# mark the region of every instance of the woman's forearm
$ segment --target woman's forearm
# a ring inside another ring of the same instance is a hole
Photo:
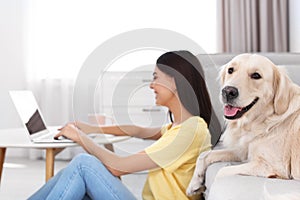
[[[118,126],[115,125],[111,126],[95,126],[93,127],[94,131],[94,133],[105,133],[114,135],[119,136],[129,136],[146,139],[157,139],[161,136],[160,133],[160,128],[148,128],[132,125],[122,125]]]
[[[76,127],[85,133],[89,134],[92,133],[103,133],[112,134],[118,136],[123,136],[127,135],[134,136],[136,132],[139,132],[140,127],[130,126],[118,126],[114,125],[110,126],[101,126],[93,125],[86,123],[78,121],[73,124],[76,126]]]
[[[78,121],[74,123],[71,123],[78,128],[78,129],[87,134],[94,133],[103,133],[110,134],[118,136],[129,136],[146,139],[152,139],[156,140],[156,139],[160,138],[161,134],[160,129],[162,128],[153,128],[143,127],[132,125],[121,125],[101,126],[97,126]]]
[[[126,173],[123,172],[114,170],[115,167],[111,167],[114,166],[119,162],[117,161],[121,158],[118,155],[102,147],[97,144],[91,139],[84,134],[80,134],[80,141],[78,141],[78,144],[83,147],[85,151],[92,155],[93,155],[99,159],[108,169],[113,175],[118,176],[119,176]]]
[[[107,162],[113,158],[113,160],[119,159],[118,158],[119,156],[108,150],[104,148],[103,148],[96,143],[89,137],[87,136],[83,133],[79,133],[79,141],[77,141],[78,144],[84,148],[84,150],[93,155],[94,155],[100,159],[103,163]],[[101,155],[100,157],[96,155]]]
[[[95,156],[110,170],[112,174],[118,176],[134,172],[141,171],[147,169],[151,169],[157,166],[149,157],[145,152],[142,152],[125,157],[121,157],[118,155],[100,146],[94,141],[84,132],[76,127],[76,124],[70,123],[63,127],[60,131],[55,137],[64,136],[72,140],[80,145],[89,153]]]
[[[130,156],[125,157],[121,157],[118,155],[102,147],[97,144],[91,139],[83,133],[79,133],[79,141],[77,141],[87,152],[93,155],[99,159],[107,168],[113,175],[118,176],[119,176],[131,173],[148,169],[152,169],[158,167],[147,155],[145,152],[141,152]],[[144,164],[137,165],[137,163],[142,163]]]

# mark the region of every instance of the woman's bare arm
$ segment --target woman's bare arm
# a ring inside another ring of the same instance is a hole
[[[80,145],[89,153],[97,157],[107,168],[113,175],[118,176],[145,170],[153,169],[158,167],[158,165],[152,161],[148,155],[143,151],[126,157],[122,157],[102,147],[97,144],[83,132],[75,127],[73,124],[67,124],[56,136],[61,136],[62,135],[71,139],[76,142]]]
[[[129,156],[123,157],[120,156],[106,149],[101,147],[96,144],[89,138],[85,136],[84,135],[81,139],[81,145],[85,146],[85,150],[91,154],[95,156],[100,160],[102,161],[102,162],[112,174],[116,176],[120,176],[133,173],[136,172],[153,169],[158,168],[158,165],[152,161],[148,155],[143,151],[140,152]]]
[[[85,133],[89,134],[90,133],[105,133],[114,135],[119,136],[129,136],[146,139],[152,139],[156,140],[160,138],[161,134],[160,129],[162,128],[153,128],[143,127],[131,125],[122,125],[118,126],[114,125],[110,126],[94,126],[86,123],[80,122],[76,122],[74,123],[73,123],[76,127]]]

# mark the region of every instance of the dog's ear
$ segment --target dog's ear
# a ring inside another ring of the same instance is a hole
[[[226,71],[226,68],[227,64],[226,64],[222,66],[221,66],[218,78],[220,81],[221,85],[225,84],[224,83]]]
[[[274,98],[274,110],[276,114],[280,115],[284,113],[288,109],[290,98],[291,81],[290,80],[286,74],[285,71],[279,70],[275,65],[274,68],[274,84],[273,86],[275,95]]]

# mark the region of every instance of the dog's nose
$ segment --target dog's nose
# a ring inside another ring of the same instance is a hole
[[[238,97],[239,93],[237,88],[231,86],[227,86],[223,88],[222,91],[222,97],[228,101],[232,100]]]

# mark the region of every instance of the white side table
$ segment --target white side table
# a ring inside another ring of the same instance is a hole
[[[19,128],[17,129],[1,129],[0,132],[0,184],[1,182],[1,177],[5,158],[6,148],[33,148],[37,149],[46,150],[45,171],[45,178],[47,182],[54,174],[54,168],[55,156],[65,148],[70,147],[78,146],[78,143],[32,143],[24,129]],[[98,134],[94,139],[95,143],[102,144],[111,148],[112,151],[112,143],[118,142],[126,140],[130,138],[130,136],[114,136],[102,134]]]

